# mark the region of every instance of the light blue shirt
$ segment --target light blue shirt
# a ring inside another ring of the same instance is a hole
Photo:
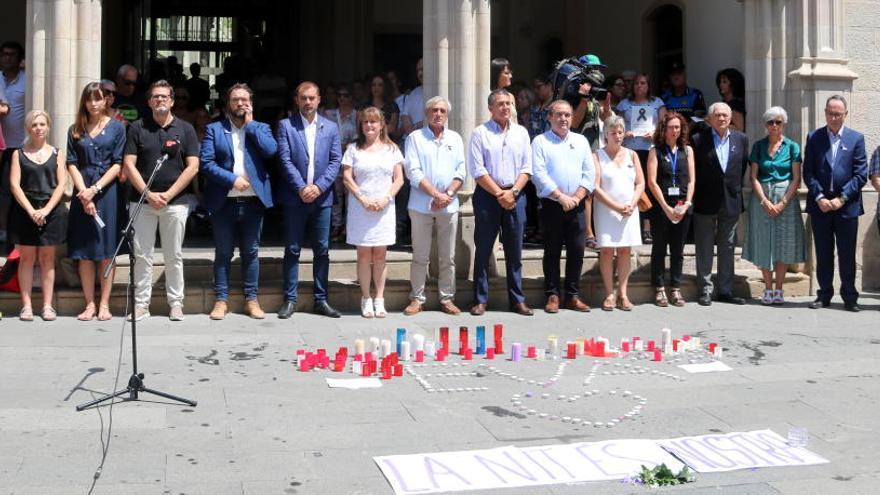
[[[730,141],[730,131],[728,129],[723,137],[719,136],[713,128],[711,132],[713,140],[716,155],[718,158],[722,169],[725,173],[727,167],[729,155]]]
[[[550,198],[552,193],[557,189],[564,194],[570,196],[574,195],[579,187],[584,187],[589,194],[593,191],[595,182],[595,168],[589,143],[583,135],[569,131],[563,139],[551,129],[535,137],[532,143],[532,157],[533,175],[532,180],[536,187],[538,196],[542,198]]]
[[[468,153],[468,171],[474,180],[488,174],[499,187],[506,188],[513,186],[520,174],[532,175],[530,139],[526,128],[513,122],[509,123],[507,129],[503,130],[493,119],[473,129],[471,136]]]
[[[837,134],[833,133],[830,129],[826,127],[826,130],[830,143],[832,155],[832,161],[831,165],[833,169],[836,164],[836,159],[841,143],[842,135],[844,131],[844,125],[839,130]]]
[[[411,186],[408,209],[424,214],[443,212],[451,214],[459,211],[459,201],[457,197],[443,210],[430,210],[432,198],[418,186],[426,178],[438,191],[445,192],[456,178],[464,182],[466,172],[463,142],[459,134],[446,128],[439,138],[435,138],[433,131],[428,126],[409,133],[405,142],[405,171]]]
[[[21,148],[24,142],[25,136],[24,122],[26,113],[25,108],[25,97],[27,85],[27,78],[24,70],[20,70],[16,78],[8,82],[0,72],[0,90],[3,94],[3,102],[9,106],[8,112],[4,117],[0,117],[0,124],[2,126],[7,148]]]

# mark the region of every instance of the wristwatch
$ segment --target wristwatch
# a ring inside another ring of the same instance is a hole
[[[456,194],[454,191],[450,190],[446,190],[445,193],[450,199],[454,199]]]
[[[511,191],[512,191],[515,197],[518,197],[521,191],[517,188],[516,187],[512,187]]]

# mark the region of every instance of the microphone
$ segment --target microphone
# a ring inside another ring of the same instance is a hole
[[[163,161],[168,159],[168,158],[177,154],[180,145],[179,141],[169,139],[164,142],[162,150],[162,155]]]

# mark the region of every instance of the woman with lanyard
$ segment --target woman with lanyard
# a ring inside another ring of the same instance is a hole
[[[670,297],[673,306],[683,306],[685,302],[680,290],[683,267],[683,250],[691,219],[689,212],[694,192],[695,175],[693,150],[688,144],[688,132],[686,120],[677,112],[667,112],[661,119],[653,137],[653,147],[648,151],[647,184],[654,196],[656,205],[651,220],[653,239],[651,258],[651,279],[656,291],[655,304],[661,307],[668,307]],[[667,244],[670,257],[670,295],[667,299],[664,281]]]

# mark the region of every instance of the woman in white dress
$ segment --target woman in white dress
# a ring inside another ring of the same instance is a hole
[[[594,219],[600,251],[600,269],[606,293],[602,306],[602,310],[611,311],[614,307],[629,312],[633,307],[627,295],[627,285],[631,267],[630,262],[631,247],[642,245],[639,221],[638,201],[644,190],[644,177],[638,156],[634,151],[622,146],[626,130],[623,118],[614,115],[604,121],[605,146],[593,154],[596,172],[595,196]],[[617,257],[618,293],[614,293],[613,266],[615,253]]]
[[[402,163],[404,159],[399,149],[388,137],[384,115],[377,107],[368,107],[358,113],[358,140],[348,146],[342,159],[344,183],[349,192],[347,219],[347,243],[357,246],[357,262],[358,280],[362,291],[361,310],[363,317],[385,317],[387,313],[384,304],[384,290],[386,278],[386,247],[395,243],[395,218],[394,197],[403,185]],[[376,288],[375,298],[371,297],[370,288],[372,282]]]

